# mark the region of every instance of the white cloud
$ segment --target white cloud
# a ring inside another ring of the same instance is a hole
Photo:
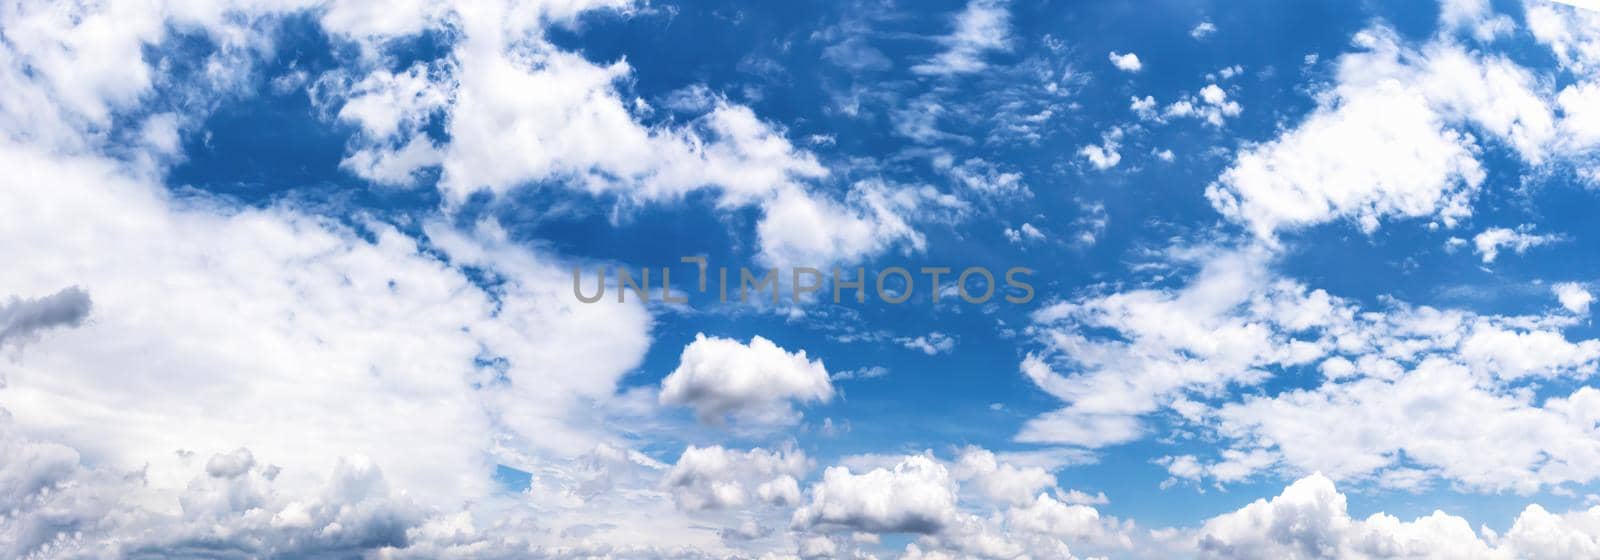
[[[1562,66],[1582,71],[1600,62],[1600,14],[1592,10],[1580,9],[1574,6],[1559,6],[1544,0],[1525,0],[1524,5],[1527,25],[1536,40],[1549,47]]]
[[[1215,84],[1208,84],[1200,90],[1198,97],[1187,96],[1167,106],[1161,117],[1174,118],[1198,118],[1215,127],[1221,127],[1227,118],[1238,116],[1242,111],[1242,105],[1227,98],[1227,92]]]
[[[1576,152],[1581,152],[1600,143],[1600,82],[1590,81],[1570,85],[1562,89],[1556,97],[1556,103],[1563,114],[1559,124],[1560,133],[1559,137],[1564,149]]]
[[[567,22],[587,10],[630,10],[627,1],[559,3],[471,2],[440,4],[412,2],[381,7],[354,1],[327,7],[317,21],[333,39],[357,44],[363,56],[350,67],[323,74],[312,89],[320,107],[361,128],[341,166],[378,184],[411,185],[422,169],[440,168],[439,186],[450,206],[481,190],[499,193],[533,184],[563,187],[640,202],[677,200],[690,191],[713,189],[723,207],[753,205],[779,213],[801,193],[843,220],[876,210],[819,198],[801,184],[829,174],[812,154],[791,144],[782,129],[758,118],[746,107],[722,103],[677,126],[646,126],[635,119],[633,106],[616,89],[633,71],[624,61],[601,66],[551,44],[542,35],[544,25]],[[266,10],[252,4],[163,2],[149,9],[130,13],[122,3],[84,10],[80,16],[19,6],[7,17],[9,38],[0,79],[9,95],[0,98],[0,125],[23,138],[75,150],[93,147],[118,111],[133,111],[153,87],[153,70],[139,56],[145,46],[165,41],[168,22],[207,34],[217,44],[202,77],[181,77],[198,99],[219,98],[246,79],[258,50],[272,42],[248,22],[321,6],[292,2]],[[376,63],[400,38],[449,27],[448,54],[398,71]],[[185,113],[165,119],[167,134],[148,134],[143,161],[172,158],[174,131],[196,124],[199,116]],[[894,236],[873,244],[841,244],[848,249],[878,251],[911,237]],[[825,254],[830,260],[861,258],[861,253]],[[437,142],[423,131],[433,124],[443,132]],[[765,254],[780,254],[785,246],[763,247]],[[764,236],[780,246],[785,240],[770,233]]]
[[[1590,388],[1552,399],[1541,408],[1532,406],[1524,396],[1501,395],[1475,387],[1468,368],[1431,358],[1392,381],[1367,376],[1355,380],[1226,406],[1218,411],[1223,433],[1240,438],[1261,438],[1278,444],[1273,454],[1297,470],[1322,470],[1334,478],[1347,479],[1396,468],[1394,454],[1401,452],[1414,464],[1427,468],[1427,478],[1444,477],[1474,489],[1529,492],[1545,484],[1586,481],[1593,477],[1571,467],[1600,457],[1600,440],[1591,428],[1583,426],[1597,400]],[[1404,419],[1411,428],[1402,432],[1384,428]],[[1427,416],[1414,416],[1417,410],[1428,410]]]
[[[905,457],[891,468],[878,468],[856,475],[847,467],[828,467],[821,480],[809,489],[807,501],[793,513],[792,525],[797,528],[830,527],[874,533],[907,533],[936,534],[955,521],[958,513],[956,505],[956,485],[947,468],[928,456],[914,455]]]
[[[53,189],[2,188],[5,208],[30,210],[4,216],[0,252],[17,261],[37,263],[9,277],[22,293],[44,293],[77,284],[94,298],[93,320],[29,346],[29,357],[7,372],[7,403],[25,434],[46,430],[83,451],[99,465],[149,464],[152,484],[181,484],[175,450],[188,449],[206,453],[248,447],[260,457],[294,457],[302,473],[327,472],[341,455],[366,454],[414,496],[471,495],[489,483],[477,475],[492,431],[485,416],[498,407],[505,440],[560,454],[579,453],[603,435],[569,422],[565,415],[579,400],[609,398],[618,379],[642,359],[649,316],[637,305],[570,306],[570,275],[547,258],[487,237],[481,240],[429,224],[430,253],[388,224],[367,222],[358,231],[284,208],[242,209],[197,197],[175,206],[160,187],[119,176],[117,165],[100,159],[50,156],[18,146],[2,146],[0,160],[24,176],[51,182]],[[458,266],[481,266],[506,280],[492,294],[473,284]],[[56,218],[66,212],[78,217],[72,235],[61,235]],[[393,433],[407,433],[409,452],[382,445]],[[421,402],[406,397],[423,392],[434,396]],[[62,254],[101,256],[61,260]]]
[[[1190,283],[1180,291],[1138,290],[1054,304],[1037,311],[1030,331],[1048,351],[1027,356],[1021,368],[1025,376],[1045,391],[1070,404],[1067,408],[1029,420],[1018,437],[1022,441],[1099,446],[1127,441],[1143,433],[1135,416],[1155,409],[1174,392],[1193,386],[1218,389],[1231,383],[1253,383],[1263,377],[1262,365],[1280,362],[1299,363],[1315,355],[1315,347],[1293,336],[1327,321],[1337,311],[1331,296],[1289,283],[1267,283],[1266,254],[1258,250],[1219,253],[1207,252],[1189,257],[1205,262]],[[1102,339],[1092,333],[1108,329],[1123,332],[1125,337]],[[1071,368],[1073,375],[1058,374],[1057,367]]]
[[[1180,455],[1178,456],[1167,456],[1159,458],[1156,462],[1164,467],[1172,477],[1160,485],[1164,489],[1171,486],[1177,479],[1190,480],[1199,480],[1206,470],[1194,455]]]
[[[1046,238],[1045,234],[1030,223],[1025,222],[1017,228],[1004,228],[1003,233],[1010,242],[1015,243],[1020,243],[1042,240]]]
[[[1443,128],[1422,99],[1403,90],[1398,83],[1389,83],[1346,99],[1334,109],[1318,109],[1297,128],[1272,142],[1240,153],[1235,162],[1205,193],[1223,215],[1247,225],[1258,235],[1268,238],[1280,229],[1302,227],[1352,215],[1364,231],[1376,230],[1380,219],[1387,216],[1427,216],[1437,214],[1448,224],[1471,214],[1467,202],[1485,176],[1472,154],[1475,149],[1468,138]]]
[[[1460,29],[1470,31],[1473,37],[1480,41],[1490,42],[1498,36],[1509,34],[1516,26],[1509,16],[1494,13],[1490,0],[1441,0],[1440,5],[1440,24],[1443,29],[1450,30]]]
[[[828,374],[821,361],[808,359],[804,349],[791,353],[762,337],[754,335],[748,345],[729,339],[697,334],[695,340],[683,349],[678,367],[661,381],[660,403],[691,406],[702,422],[719,423],[729,416],[743,423],[758,426],[794,425],[801,418],[789,403],[828,402],[834,393]]]
[[[1542,162],[1555,131],[1555,122],[1533,76],[1505,58],[1475,54],[1447,41],[1435,41],[1416,51],[1402,46],[1391,30],[1376,28],[1357,34],[1355,43],[1365,50],[1340,57],[1337,83],[1320,98],[1321,104],[1299,125],[1271,142],[1241,150],[1235,161],[1207,191],[1208,198],[1226,216],[1249,227],[1256,235],[1269,239],[1279,230],[1300,228],[1343,218],[1355,219],[1363,231],[1374,231],[1382,219],[1390,217],[1431,217],[1449,227],[1471,213],[1469,204],[1485,175],[1475,155],[1479,148],[1471,135],[1459,129],[1471,125],[1512,146],[1526,161]]]
[[[1319,475],[1313,475],[1295,482],[1270,501],[1258,500],[1237,511],[1211,519],[1200,529],[1197,546],[1203,558],[1279,558],[1356,557],[1380,554],[1384,556],[1469,558],[1486,556],[1489,551],[1463,520],[1439,513],[1407,523],[1379,514],[1365,521],[1350,519],[1344,497],[1336,491],[1331,481]]]
[[[1545,559],[1589,557],[1600,553],[1600,508],[1556,515],[1535,504],[1527,506],[1503,536],[1484,529],[1480,536],[1465,519],[1438,511],[1408,522],[1381,512],[1360,520],[1349,516],[1346,499],[1328,478],[1315,474],[1296,481],[1271,500],[1258,500],[1238,510],[1210,519],[1195,534],[1194,544],[1201,558],[1255,559],[1260,558],[1424,558]]]
[[[792,506],[798,504],[801,499],[801,493],[797,479],[792,476],[781,476],[762,483],[756,487],[756,495],[762,502],[778,506]]]
[[[1189,31],[1191,37],[1197,40],[1202,40],[1217,32],[1217,27],[1211,21],[1207,20],[1199,23]]]
[[[1563,308],[1577,315],[1587,315],[1590,305],[1594,302],[1595,298],[1584,285],[1572,282],[1556,283],[1552,288]]]
[[[685,129],[649,129],[635,121],[612,85],[630,71],[622,62],[601,68],[572,53],[557,51],[539,52],[543,64],[536,72],[525,69],[498,53],[480,61],[469,40],[457,57],[460,65],[447,120],[450,140],[445,147],[440,187],[453,202],[481,189],[500,192],[544,179],[555,179],[593,193],[615,191],[644,200],[669,199],[708,185],[720,186],[725,205],[755,202],[798,180],[827,174],[810,154],[795,149],[783,135],[742,106],[720,105]],[[536,90],[540,95],[511,94]]]
[[[235,478],[249,471],[256,464],[253,456],[247,448],[240,448],[232,452],[213,455],[205,464],[205,472],[213,478]]]
[[[1563,238],[1557,235],[1541,235],[1531,233],[1531,225],[1526,225],[1513,229],[1494,227],[1479,233],[1472,240],[1475,250],[1481,257],[1483,263],[1494,263],[1502,249],[1509,249],[1519,255],[1524,253],[1531,248],[1559,241]]]
[[[1023,174],[1016,171],[1002,171],[1001,167],[979,158],[970,158],[958,165],[949,165],[948,172],[959,184],[973,191],[989,195],[1002,195],[1033,196],[1023,179]]]
[[[1237,442],[1230,450],[1242,453],[1206,469],[1232,463],[1230,476],[1211,471],[1218,480],[1236,479],[1272,466],[1287,466],[1291,472],[1321,471],[1336,479],[1376,479],[1412,487],[1436,478],[1451,480],[1462,487],[1494,491],[1530,492],[1545,485],[1587,481],[1593,476],[1569,466],[1588,462],[1600,452],[1600,435],[1588,421],[1596,395],[1586,388],[1538,402],[1512,384],[1529,376],[1581,378],[1596,372],[1600,340],[1567,341],[1556,329],[1572,320],[1564,317],[1535,318],[1497,317],[1403,306],[1385,313],[1359,312],[1356,324],[1333,327],[1333,350],[1351,356],[1318,386],[1221,405],[1213,413],[1204,407],[1192,413],[1198,421],[1217,421],[1218,432]],[[1412,429],[1397,431],[1385,428],[1403,420]],[[1411,467],[1401,465],[1396,459],[1402,453]]]
[[[1178,289],[1137,289],[1065,301],[1040,309],[1028,331],[1043,347],[1022,360],[1022,374],[1066,406],[1026,421],[1017,440],[1097,447],[1134,440],[1146,433],[1145,416],[1158,410],[1177,429],[1217,435],[1225,442],[1215,458],[1175,457],[1164,462],[1175,479],[1235,482],[1266,472],[1322,472],[1335,479],[1381,480],[1386,485],[1415,488],[1441,478],[1464,489],[1528,492],[1555,485],[1590,482],[1593,475],[1575,467],[1600,457],[1600,434],[1587,419],[1596,394],[1587,387],[1540,401],[1519,387],[1531,378],[1582,379],[1600,369],[1600,340],[1571,340],[1561,332],[1577,322],[1568,314],[1529,317],[1482,315],[1389,302],[1384,309],[1362,309],[1352,303],[1278,277],[1267,270],[1271,253],[1258,249],[1218,253],[1213,249],[1169,255],[1181,264],[1195,258],[1203,265]],[[1235,386],[1255,386],[1276,375],[1315,368],[1324,374],[1319,385],[1210,404]],[[1412,427],[1401,432],[1390,428],[1400,422]]]
[[[429,116],[449,105],[449,94],[429,74],[439,71],[419,63],[399,74],[377,69],[356,83],[345,86],[337,80],[343,76],[329,75],[317,84],[318,90],[343,90],[348,99],[338,110],[337,119],[359,126],[368,145],[349,154],[341,163],[341,167],[360,177],[382,184],[409,186],[414,182],[416,171],[440,164],[443,157],[437,146],[420,131],[429,124]]]
[[[759,253],[766,259],[808,258],[801,266],[821,266],[863,258],[903,242],[920,248],[920,238],[905,221],[916,196],[883,193],[881,188],[852,193],[842,202],[811,192],[806,184],[830,175],[813,154],[792,144],[785,130],[708,91],[696,93],[696,103],[673,103],[676,109],[704,108],[705,112],[674,125],[648,126],[636,119],[636,109],[616,88],[633,73],[624,61],[601,65],[549,43],[523,16],[524,7],[496,2],[468,2],[451,5],[407,25],[381,26],[406,36],[430,27],[449,25],[457,39],[446,57],[396,74],[377,68],[355,82],[348,95],[334,92],[322,97],[324,104],[338,107],[339,118],[362,125],[363,134],[343,163],[346,169],[380,184],[409,185],[422,169],[438,167],[446,206],[456,206],[480,190],[498,194],[532,185],[561,187],[641,203],[679,200],[691,191],[712,190],[721,209],[752,205],[761,208]],[[555,19],[582,10],[573,6],[532,8]],[[444,136],[437,144],[423,130],[436,123]],[[984,29],[966,29],[956,36],[969,38]]]
[[[989,52],[1009,50],[1010,16],[1006,0],[970,0],[962,12],[953,18],[954,29],[951,34],[939,38],[938,42],[946,46],[946,50],[924,63],[913,66],[912,71],[920,74],[945,75],[970,73],[983,70],[988,66],[984,58]]]
[[[1228,118],[1235,117],[1242,113],[1243,108],[1241,104],[1228,98],[1228,92],[1214,82],[1203,87],[1197,95],[1183,95],[1162,109],[1153,96],[1131,97],[1130,110],[1144,122],[1166,123],[1175,118],[1194,118],[1199,119],[1214,127],[1221,127]],[[1224,68],[1221,72],[1225,80],[1243,71],[1239,66]],[[1207,74],[1210,80],[1215,81],[1217,75]]]
[[[191,478],[180,488],[157,489],[144,485],[137,471],[87,467],[72,448],[17,437],[6,419],[0,417],[0,453],[8,459],[0,468],[0,480],[10,492],[0,496],[0,504],[8,513],[8,522],[0,527],[0,552],[12,557],[130,556],[160,551],[225,551],[242,555],[344,556],[387,547],[406,547],[409,532],[422,525],[425,510],[399,492],[392,490],[377,466],[358,458],[340,461],[314,489],[304,492],[285,492],[276,467],[257,464],[246,449],[210,457],[204,470],[190,464],[184,471]]]
[[[827,537],[821,535],[808,537],[802,540],[798,549],[799,556],[806,559],[819,558],[834,558],[838,556],[838,550],[839,546],[834,540]]]
[[[1529,505],[1520,513],[1510,529],[1497,540],[1501,550],[1507,550],[1513,558],[1548,559],[1571,558],[1600,555],[1600,507],[1554,515],[1539,505]]]
[[[182,19],[199,34],[219,41],[218,55],[240,46],[239,41],[252,35],[246,30],[225,22],[220,10],[195,9],[167,3],[149,5],[115,4],[92,9],[66,10],[40,4],[15,4],[3,8],[7,39],[0,53],[0,127],[6,139],[78,152],[94,148],[105,139],[87,132],[109,128],[116,113],[132,108],[154,87],[154,74],[143,59],[146,47],[158,44],[166,37],[166,19]]]
[[[675,112],[691,114],[702,114],[712,110],[720,103],[726,103],[725,99],[710,89],[706,84],[697,83],[667,93],[659,102],[662,107]]]
[[[888,374],[889,370],[882,366],[870,366],[856,369],[836,372],[831,377],[831,381],[840,381],[856,379],[870,379],[884,376]]]
[[[797,189],[786,189],[765,205],[765,214],[755,228],[761,248],[758,258],[767,265],[781,268],[803,266],[826,270],[835,264],[854,261],[887,250],[896,244],[902,244],[909,250],[919,251],[925,248],[925,238],[910,225],[909,220],[921,209],[948,202],[930,187],[899,187],[875,182],[856,182],[843,203],[809,194]]]
[[[1079,154],[1087,160],[1095,169],[1103,171],[1114,167],[1120,163],[1121,156],[1118,151],[1124,132],[1121,127],[1114,127],[1102,135],[1102,143],[1098,145],[1085,145],[1079,150]]]
[[[1087,145],[1082,147],[1079,153],[1093,165],[1096,169],[1105,170],[1115,166],[1119,163],[1121,158],[1116,145],[1108,142],[1106,145]]]
[[[1024,507],[1014,507],[1006,513],[1006,525],[1014,531],[1058,539],[1057,543],[1064,541],[1109,545],[1114,548],[1128,548],[1131,541],[1116,521],[1102,517],[1096,509],[1086,505],[1065,503],[1045,494],[1039,494],[1032,503]],[[1047,550],[1054,547],[1039,547]]]
[[[1131,524],[1101,516],[1095,508],[1080,502],[1099,500],[1080,492],[1060,492],[1066,500],[1043,491],[1054,487],[1054,477],[1038,466],[1018,466],[987,450],[971,447],[964,449],[956,462],[948,467],[928,454],[881,458],[880,465],[856,475],[849,467],[831,467],[809,491],[807,504],[795,511],[791,526],[808,531],[852,531],[868,533],[909,533],[921,535],[908,549],[907,557],[930,558],[982,557],[989,558],[1030,557],[1077,558],[1080,550],[1125,550],[1131,547]],[[988,518],[973,511],[994,511]]]
[[[343,92],[346,100],[337,112],[337,119],[356,125],[373,141],[386,142],[402,136],[408,137],[417,134],[430,114],[449,105],[448,92],[443,90],[431,74],[441,71],[419,62],[399,74],[380,69],[374,71],[355,83],[347,85],[330,82],[341,77],[337,75],[326,76],[320,88],[337,88]]]
[[[1100,202],[1085,203],[1079,200],[1079,205],[1084,214],[1074,221],[1074,225],[1077,229],[1075,243],[1081,247],[1091,246],[1097,243],[1108,227],[1110,222],[1104,203]],[[1157,153],[1158,158],[1162,157]]]
[[[1034,443],[1068,444],[1096,448],[1135,440],[1145,434],[1136,416],[1125,414],[1106,414],[1076,410],[1069,408],[1049,412],[1030,419],[1023,426],[1016,438],[1019,442]],[[1024,363],[1024,371],[1029,373],[1030,379],[1038,383],[1051,373],[1038,373],[1040,369],[1032,366],[1041,362],[1031,361]]]
[[[1206,464],[1201,463],[1199,459],[1192,455],[1167,456],[1157,459],[1156,463],[1165,467],[1170,477],[1159,485],[1164,490],[1176,484],[1181,480],[1195,482],[1208,478],[1220,483],[1231,483],[1240,481],[1276,464],[1279,458],[1268,452],[1260,450],[1241,451],[1236,449],[1224,449],[1219,453],[1221,460]]]
[[[393,150],[361,149],[350,154],[340,163],[342,168],[363,178],[381,184],[404,187],[408,187],[413,185],[420,170],[440,163],[441,156],[433,142],[418,134],[412,137],[402,145]]]
[[[935,331],[928,334],[915,337],[904,337],[895,339],[906,348],[916,350],[931,356],[953,351],[956,343],[954,338],[943,333]]]
[[[930,144],[944,140],[960,142],[971,140],[966,137],[940,130],[937,124],[940,118],[949,113],[949,109],[937,97],[924,95],[905,102],[889,111],[889,117],[895,133],[923,144]]]
[[[1125,72],[1134,73],[1141,71],[1143,66],[1138,56],[1134,53],[1120,54],[1114,51],[1109,53],[1108,58],[1116,68]]]
[[[670,489],[679,508],[686,511],[734,508],[741,508],[756,502],[777,506],[795,506],[800,499],[797,478],[804,478],[811,465],[803,452],[792,448],[773,451],[757,448],[742,452],[726,449],[720,446],[696,447],[691,445],[683,451],[678,460],[664,476],[663,486]]]
[[[991,451],[976,447],[964,448],[952,467],[952,472],[955,479],[963,483],[963,489],[972,488],[984,499],[998,503],[1027,507],[1043,490],[1055,487],[1055,477],[1045,469],[1037,466],[1020,467],[1008,462],[1004,462]]]
[[[1131,97],[1130,110],[1142,120],[1149,121],[1155,121],[1159,119],[1157,111],[1157,103],[1153,96],[1148,95],[1142,98],[1138,97]]]
[[[474,510],[456,510],[452,502],[420,502],[384,474],[373,461],[358,456],[340,460],[326,473],[313,473],[313,485],[303,489],[286,480],[296,466],[279,467],[243,448],[204,459],[190,454],[182,456],[182,484],[171,487],[152,484],[143,468],[87,465],[74,448],[18,437],[7,417],[0,413],[0,453],[12,460],[0,465],[0,478],[14,494],[0,495],[0,504],[11,517],[0,528],[0,552],[9,557],[121,556],[202,551],[214,555],[338,557],[376,555],[401,558],[515,558],[564,554],[645,557],[702,555],[717,544],[688,534],[691,524],[661,514],[672,512],[644,504],[609,504],[601,516],[549,501],[539,491],[553,470],[535,477],[535,487],[511,500],[496,496],[474,497]],[[600,449],[582,459],[593,468],[606,472],[588,481],[591,500],[605,501],[612,490],[596,483],[623,474],[613,466],[620,451]],[[596,540],[591,534],[620,526],[627,527]],[[565,501],[583,501],[585,496],[576,492],[565,494]],[[645,538],[631,532],[641,530],[651,534]]]

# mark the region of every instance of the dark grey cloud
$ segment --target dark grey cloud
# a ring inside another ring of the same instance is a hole
[[[27,339],[44,330],[60,327],[75,327],[81,325],[91,312],[92,304],[89,293],[76,285],[61,290],[51,295],[33,299],[29,299],[13,296],[10,301],[0,306],[0,344],[13,340]]]

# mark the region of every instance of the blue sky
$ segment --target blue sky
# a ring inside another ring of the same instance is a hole
[[[0,7],[0,257],[0,475],[0,552],[19,557],[249,557],[1142,558],[1600,557],[1599,335],[1592,322],[1600,132],[1600,14],[1579,2],[1463,0],[1432,2],[870,2],[722,4],[690,2],[172,2]],[[865,270],[868,278],[897,265],[916,275],[907,304],[832,298],[736,303],[716,299],[715,268]],[[682,257],[705,258],[713,288],[682,303],[577,300],[572,270],[589,286],[597,269],[670,271],[676,290],[692,287],[697,268]],[[934,300],[922,267],[981,268],[1029,268],[1030,302]]]

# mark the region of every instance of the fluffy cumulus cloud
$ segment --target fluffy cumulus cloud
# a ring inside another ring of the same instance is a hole
[[[1131,52],[1127,53],[1120,53],[1113,51],[1108,54],[1108,58],[1113,65],[1118,69],[1125,72],[1134,73],[1141,72],[1143,65],[1137,54]]]
[[[1125,131],[1120,127],[1114,127],[1102,134],[1102,141],[1097,146],[1093,144],[1082,146],[1077,154],[1084,158],[1094,169],[1102,171],[1115,167],[1120,163],[1122,158],[1119,151]]]
[[[985,558],[1047,557],[1075,558],[1083,551],[1128,551],[1133,545],[1133,524],[1101,515],[1080,492],[1045,491],[1054,487],[1053,477],[1040,467],[1021,467],[982,448],[966,448],[953,463],[945,463],[928,453],[903,456],[858,473],[847,466],[829,467],[807,492],[803,505],[794,511],[790,526],[808,532],[834,536],[830,542],[841,541],[836,535],[902,533],[916,536],[916,541],[905,548],[904,558],[980,557]]]
[[[1201,558],[1255,559],[1260,558],[1420,558],[1543,559],[1590,557],[1600,553],[1600,541],[1596,540],[1600,508],[1556,515],[1535,504],[1527,507],[1517,517],[1510,529],[1503,534],[1474,530],[1466,519],[1438,511],[1407,522],[1380,512],[1364,519],[1352,518],[1347,509],[1347,500],[1327,477],[1315,473],[1291,484],[1276,498],[1258,500],[1237,510],[1206,521],[1195,533],[1195,545]]]
[[[1047,236],[1041,231],[1030,223],[1024,223],[1016,228],[1007,227],[1002,232],[1008,240],[1013,243],[1024,243],[1044,240]]]
[[[1559,141],[1564,148],[1581,152],[1600,143],[1600,110],[1596,110],[1596,102],[1600,100],[1600,83],[1587,81],[1565,87],[1556,96],[1555,103],[1561,114]]]
[[[1375,230],[1383,219],[1395,217],[1428,218],[1450,227],[1471,214],[1470,203],[1486,175],[1477,155],[1482,148],[1474,132],[1511,146],[1523,159],[1536,164],[1546,159],[1556,131],[1556,119],[1541,93],[1535,76],[1503,57],[1481,55],[1444,38],[1419,47],[1407,46],[1388,29],[1379,27],[1360,32],[1353,41],[1360,51],[1340,57],[1335,85],[1318,97],[1319,105],[1297,126],[1271,141],[1240,150],[1234,163],[1206,191],[1217,210],[1268,240],[1281,230],[1292,230],[1342,219],[1352,220],[1366,233]]]
[[[835,394],[829,376],[821,360],[809,360],[804,350],[789,352],[763,337],[755,336],[746,344],[730,339],[697,334],[696,339],[684,348],[677,367],[662,380],[659,398],[662,403],[692,407],[701,421],[717,423],[731,417],[742,423],[757,425],[791,425],[799,421],[799,414],[789,403],[828,402]]]
[[[1493,263],[1504,249],[1520,255],[1535,247],[1559,241],[1563,238],[1557,235],[1532,233],[1532,226],[1525,225],[1515,229],[1496,227],[1487,229],[1473,237],[1472,242],[1475,251],[1485,264]]]
[[[907,457],[890,468],[876,468],[860,474],[853,473],[848,467],[828,467],[820,481],[809,489],[805,503],[794,512],[792,524],[797,527],[831,527],[877,533],[903,533],[936,534],[954,522],[957,515],[956,502],[956,484],[945,466],[926,456],[917,455]]]
[[[863,181],[853,185],[844,203],[809,195],[797,189],[786,189],[766,205],[765,215],[755,230],[762,249],[758,257],[764,263],[782,268],[805,267],[827,270],[834,265],[856,262],[865,257],[885,252],[897,245],[914,252],[925,248],[925,237],[911,226],[908,218],[920,209],[941,203],[939,195],[930,189],[889,185],[879,181]]]
[[[1228,92],[1215,83],[1204,86],[1199,92],[1197,96],[1187,96],[1167,106],[1161,115],[1166,118],[1198,118],[1212,126],[1219,127],[1223,125],[1226,119],[1237,116],[1242,112],[1243,108],[1238,102],[1228,99]],[[1144,100],[1135,99],[1133,106],[1134,111],[1142,116],[1150,110],[1141,104],[1154,102],[1147,96]]]
[[[1595,298],[1591,292],[1584,285],[1572,282],[1565,282],[1554,285],[1553,289],[1562,307],[1573,313],[1580,315],[1586,315]]]
[[[801,500],[797,479],[806,477],[810,464],[803,452],[792,449],[773,451],[758,448],[741,452],[714,446],[702,448],[691,446],[684,450],[677,462],[665,476],[663,484],[671,490],[680,509],[691,510],[737,508],[755,502],[779,506],[793,506]]]
[[[7,459],[0,467],[0,482],[6,482],[0,504],[8,511],[7,523],[0,527],[0,549],[10,557],[121,557],[160,554],[207,556],[344,556],[378,548],[404,548],[424,521],[424,509],[389,486],[380,468],[360,457],[340,461],[313,490],[290,493],[281,490],[279,467],[258,463],[249,451],[242,449],[201,460],[191,456],[184,470],[190,477],[182,488],[156,489],[148,485],[139,471],[89,467],[75,450],[61,445],[28,439],[16,433],[10,418],[0,418],[0,449]],[[161,507],[145,507],[140,504],[166,504]]]
[[[1055,487],[1055,477],[1047,470],[1038,466],[1018,466],[1008,462],[1004,462],[991,451],[975,447],[969,447],[962,452],[952,469],[956,479],[964,481],[965,487],[974,489],[983,498],[997,502],[1025,506],[1032,502],[1045,489]]]
[[[1229,118],[1238,117],[1243,111],[1243,106],[1235,100],[1229,98],[1229,91],[1216,83],[1211,83],[1202,87],[1197,94],[1183,94],[1164,108],[1159,107],[1155,96],[1132,97],[1129,110],[1142,121],[1157,123],[1167,123],[1177,119],[1191,118],[1200,120],[1213,127],[1222,127]],[[1222,71],[1223,79],[1231,78],[1243,70],[1236,66],[1226,68]],[[1162,159],[1170,161],[1169,157],[1158,156]]]

